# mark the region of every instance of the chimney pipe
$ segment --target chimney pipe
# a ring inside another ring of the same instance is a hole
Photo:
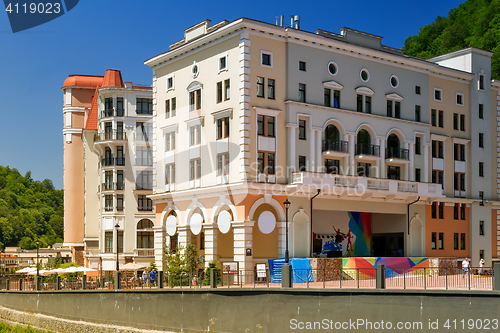
[[[280,26],[283,27],[284,25],[284,15],[281,15],[280,18]]]
[[[294,18],[295,25],[294,28],[298,30],[300,30],[300,17],[299,15],[295,15]]]

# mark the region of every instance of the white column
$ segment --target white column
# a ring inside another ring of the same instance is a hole
[[[315,165],[316,165],[315,161],[316,157],[315,152],[315,130],[311,129],[310,128],[309,132],[310,153],[309,154],[309,163],[310,163],[308,171],[315,171]]]
[[[409,179],[407,180],[414,181],[415,181],[414,170],[414,145],[413,143],[409,143],[408,145],[409,149],[409,156],[410,160],[409,167]]]
[[[355,153],[355,135],[353,134],[348,134],[349,138],[349,163],[349,174],[353,176],[356,175],[356,171],[355,158],[354,159]]]
[[[237,221],[232,223],[234,238],[234,261],[238,262],[240,271],[248,271],[253,270],[253,238],[252,229],[255,223],[256,222],[250,221]],[[247,255],[246,250],[250,249],[252,255]],[[243,279],[243,283],[245,283],[244,278]]]
[[[423,171],[424,177],[423,181],[425,182],[429,182],[429,145],[425,145],[425,144],[423,145],[424,151],[424,169]]]
[[[278,257],[281,258],[285,258],[286,242],[286,222],[277,222],[278,234]],[[289,248],[290,254],[293,253],[290,246],[291,244],[290,240],[292,239],[290,236],[290,223],[289,225]]]
[[[217,261],[217,243],[218,229],[217,224],[204,224],[205,242],[205,267],[208,267],[209,263]]]
[[[377,166],[377,174],[373,175],[371,171],[370,174],[371,178],[372,177],[374,176],[380,178],[381,168],[382,168],[381,164],[382,162],[382,158],[381,158],[375,163],[377,163],[376,168]],[[377,138],[376,137],[374,144],[380,147],[379,148],[381,157],[382,155],[382,151],[380,143],[381,140]]]
[[[322,166],[322,131],[316,130],[316,157],[317,155],[316,170],[317,172],[321,172]]]
[[[164,248],[165,228],[162,226],[155,226],[154,228],[153,226],[154,236],[154,252],[155,262],[157,267],[159,271],[163,270],[163,260]]]
[[[404,171],[404,180],[409,180],[409,166],[407,166],[409,165],[405,166]],[[409,149],[409,144],[405,142],[404,145],[404,149]]]
[[[178,237],[178,246],[183,248],[179,251],[183,254],[185,249],[191,242],[191,231],[189,226],[182,225],[177,227]]]
[[[289,182],[291,182],[292,177],[291,173],[296,171],[296,162],[297,158],[296,153],[296,128],[294,127],[287,127],[288,133],[288,138],[287,136],[288,144],[288,165],[291,171],[290,170],[289,178]]]
[[[380,154],[379,173],[379,178],[386,178],[385,155],[385,144],[386,140],[384,139],[380,139]]]

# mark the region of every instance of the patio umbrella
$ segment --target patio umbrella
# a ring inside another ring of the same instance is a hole
[[[65,269],[59,268],[55,268],[57,269],[53,269],[46,272],[48,276],[49,275],[52,274],[65,273],[66,271]]]
[[[47,271],[43,269],[42,270],[38,270],[40,271],[38,272],[40,276],[42,276],[46,275]],[[37,272],[35,267],[34,271],[28,272],[27,275],[37,275]]]
[[[128,263],[122,266],[121,265],[121,270],[128,271],[135,271],[146,268],[146,267],[147,266],[134,263]]]
[[[85,267],[75,267],[75,271],[78,272],[85,272],[83,273],[90,272],[97,272],[97,270]]]
[[[30,273],[30,272],[35,271],[36,273],[36,267],[28,267],[24,268],[20,270],[16,271],[16,274]]]

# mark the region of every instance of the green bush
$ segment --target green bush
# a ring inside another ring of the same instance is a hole
[[[15,327],[2,323],[0,323],[0,333],[46,333],[50,331],[45,331],[33,329],[30,327],[15,326]]]

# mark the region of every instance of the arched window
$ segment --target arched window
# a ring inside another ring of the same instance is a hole
[[[137,249],[149,249],[154,248],[154,233],[152,229],[154,225],[152,221],[148,219],[143,219],[138,222],[137,227]]]
[[[401,158],[400,149],[400,142],[398,136],[394,134],[390,134],[387,140],[386,158],[390,158],[394,157],[397,158]]]
[[[336,126],[330,124],[330,125],[327,126],[325,132],[325,140],[329,142],[339,142],[340,140],[340,134]]]

